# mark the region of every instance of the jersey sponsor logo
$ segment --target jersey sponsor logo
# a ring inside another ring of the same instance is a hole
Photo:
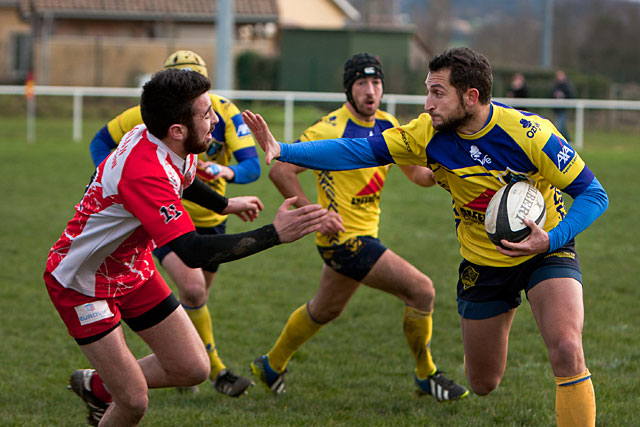
[[[377,171],[375,172],[369,182],[357,193],[355,197],[352,198],[351,203],[353,205],[361,205],[365,204],[374,203],[381,199],[379,193],[382,189],[384,185],[384,180]]]
[[[542,150],[561,172],[566,173],[575,162],[577,157],[575,150],[561,138],[552,134]]]
[[[172,204],[167,207],[163,206],[160,207],[159,211],[162,216],[163,216],[165,224],[169,223],[171,220],[175,220],[179,218],[182,214],[183,212],[177,209],[174,204]]]
[[[476,284],[479,274],[472,266],[467,266],[463,271],[460,276],[461,283],[463,284],[463,289],[466,290],[472,287]]]
[[[355,195],[360,196],[370,195],[379,192],[383,188],[384,184],[384,180],[377,171],[376,171],[370,180],[361,191]]]
[[[565,171],[570,162],[574,157],[575,153],[573,149],[568,145],[563,145],[562,149],[558,152],[556,157],[557,159],[557,165],[559,170]]]
[[[531,121],[524,118],[523,118],[519,121],[523,128],[527,130],[526,135],[529,138],[533,138],[535,135],[540,129],[540,124],[536,122]]]
[[[492,163],[492,159],[487,155],[484,155],[476,145],[472,145],[470,148],[470,155],[472,159],[478,162],[483,165],[490,164]]]
[[[93,301],[95,302],[80,305],[74,307],[81,325],[85,325],[109,318],[114,316],[105,300]]]
[[[351,204],[355,206],[374,203],[380,200],[380,195],[378,194],[373,194],[371,195],[359,197],[353,197],[351,201]]]
[[[399,128],[395,128],[399,131],[406,149],[407,149],[407,151],[411,153],[413,152],[410,145],[405,132],[403,129],[398,127]]]
[[[483,193],[470,202],[463,206],[481,212],[485,212],[491,199],[496,192],[496,191],[490,189],[486,189]]]
[[[496,192],[496,191],[487,188],[485,191],[473,200],[459,209],[459,216],[465,221],[481,224],[484,224],[486,210],[491,199]]]
[[[240,137],[246,136],[250,134],[250,130],[243,120],[241,114],[237,114],[232,117],[232,121],[234,125],[236,128],[236,134],[239,138]]]
[[[460,213],[463,219],[463,220],[480,224],[484,224],[485,216],[484,212],[480,212],[473,210],[462,208],[460,208]],[[486,209],[485,207],[485,211],[486,213]]]

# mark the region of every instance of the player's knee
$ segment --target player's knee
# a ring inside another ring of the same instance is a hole
[[[179,293],[181,302],[185,305],[191,307],[198,307],[207,302],[207,292],[204,281],[195,280],[179,284]]]
[[[195,359],[188,363],[183,364],[173,370],[172,375],[177,380],[177,385],[186,386],[191,386],[200,384],[206,380],[210,374],[210,364],[207,357],[207,361],[203,360]]]
[[[148,407],[148,392],[135,392],[127,394],[118,398],[114,397],[114,401],[116,404],[116,408],[126,415],[126,418],[131,421],[132,424],[137,424],[143,417]]]
[[[473,378],[469,377],[468,379],[471,390],[476,394],[482,396],[488,395],[497,388],[500,382],[500,378],[486,378],[488,377],[481,378]]]
[[[584,359],[581,339],[572,337],[566,337],[553,342],[549,346],[548,351],[550,363],[556,372],[574,372],[580,369]]]
[[[411,288],[411,292],[408,297],[408,302],[410,306],[422,309],[426,311],[431,311],[433,307],[433,303],[435,299],[435,288],[431,279],[427,276],[423,276],[420,280],[417,285]]]

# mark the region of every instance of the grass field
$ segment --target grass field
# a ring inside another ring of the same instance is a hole
[[[545,426],[554,424],[555,385],[544,347],[528,305],[524,303],[516,317],[511,335],[509,359],[505,377],[497,391],[486,397],[472,396],[462,402],[441,404],[428,397],[417,397],[413,392],[413,362],[402,333],[402,303],[388,295],[362,287],[354,297],[344,314],[300,349],[289,366],[287,395],[274,397],[259,385],[240,399],[226,398],[204,383],[198,395],[182,395],[171,389],[150,391],[150,406],[142,426],[210,425],[239,426],[314,425]],[[73,213],[73,205],[80,199],[92,169],[87,143],[72,143],[70,122],[39,119],[36,144],[25,144],[23,120],[1,118],[0,123],[0,165],[2,189],[0,251],[0,425],[82,425],[86,413],[83,403],[64,387],[72,370],[88,365],[80,350],[69,336],[49,300],[41,278],[47,253]],[[640,407],[640,350],[639,237],[633,218],[640,209],[640,198],[634,186],[640,161],[639,136],[587,133],[583,156],[609,193],[610,210],[577,240],[585,281],[585,312],[584,345],[597,396],[598,426],[637,426],[637,412]],[[310,236],[294,244],[282,246],[220,268],[209,303],[218,347],[229,368],[247,375],[249,361],[271,348],[290,312],[313,296],[319,279],[320,261]],[[432,350],[438,366],[463,384],[462,349],[455,299],[456,269],[459,259],[447,194],[439,189],[424,189],[411,185],[397,170],[391,173],[383,199],[381,240],[433,278],[437,291],[435,322]],[[258,182],[243,186],[230,186],[230,195],[259,194],[267,207],[256,224],[246,225],[233,218],[228,222],[231,233],[270,222],[282,199],[264,173]],[[147,354],[146,345],[125,327],[126,338],[137,357]],[[96,130],[104,124],[103,120],[86,121],[85,132]],[[300,120],[309,120],[318,113],[312,111]]]

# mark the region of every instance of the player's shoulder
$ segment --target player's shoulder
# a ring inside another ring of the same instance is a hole
[[[121,113],[115,118],[111,121],[117,121],[124,133],[125,133],[132,129],[137,125],[143,123],[141,112],[141,107],[139,104],[129,108]]]
[[[493,101],[492,104],[496,110],[497,124],[513,139],[522,145],[544,146],[553,135],[555,131],[554,125],[547,119],[537,114],[523,110],[520,110],[510,106]]]
[[[222,116],[226,119],[240,113],[236,105],[227,98],[217,94],[209,93],[211,100],[212,105],[212,109]]]
[[[305,141],[306,140],[328,139],[330,138],[339,137],[346,121],[348,118],[341,110],[343,109],[337,109],[320,118],[305,130],[302,135],[301,140]]]
[[[399,125],[387,130],[386,132],[402,134],[404,140],[409,135],[412,139],[421,140],[430,140],[437,132],[433,127],[431,117],[428,113],[422,113],[416,118],[403,125]]]
[[[393,126],[399,126],[399,122],[396,117],[389,113],[383,110],[379,109],[377,109],[375,115],[375,119],[378,120],[386,121],[390,122]]]

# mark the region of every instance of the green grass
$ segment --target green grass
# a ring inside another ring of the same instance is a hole
[[[344,314],[301,348],[289,365],[288,394],[275,398],[259,385],[239,400],[223,397],[205,383],[197,396],[180,395],[173,390],[151,390],[149,409],[142,426],[208,425],[241,426],[312,425],[546,426],[554,424],[554,381],[543,344],[527,303],[520,308],[512,328],[507,371],[500,387],[488,397],[473,396],[461,402],[439,405],[434,399],[414,396],[412,381],[413,362],[402,333],[400,300],[364,287],[357,292]],[[86,413],[79,399],[64,387],[72,370],[89,365],[69,335],[49,300],[41,277],[49,247],[60,235],[92,171],[87,143],[73,144],[69,120],[38,119],[36,144],[25,144],[23,119],[0,119],[0,167],[2,190],[0,249],[0,425],[82,425]],[[638,382],[640,355],[639,267],[640,247],[633,219],[640,210],[640,197],[633,185],[640,160],[638,135],[588,133],[583,156],[611,196],[610,210],[577,240],[585,281],[585,310],[584,347],[596,390],[599,426],[634,425],[640,403]],[[249,361],[270,349],[290,313],[315,294],[321,264],[310,236],[294,244],[282,246],[221,267],[209,301],[218,348],[227,365],[238,373],[247,374]],[[450,376],[464,383],[461,340],[455,301],[456,270],[459,259],[447,194],[439,189],[423,189],[412,185],[396,170],[390,174],[383,199],[381,240],[433,278],[437,291],[433,351],[437,363]],[[259,194],[267,207],[256,224],[246,225],[233,218],[228,223],[232,233],[270,222],[282,199],[266,176],[266,169],[258,182],[243,186],[230,186],[230,195]],[[125,328],[125,335],[136,357],[149,351],[138,337]],[[297,132],[318,117],[318,110],[309,106],[296,124]],[[86,121],[85,134],[100,128],[102,120]],[[272,124],[281,117],[279,111],[264,110]]]

